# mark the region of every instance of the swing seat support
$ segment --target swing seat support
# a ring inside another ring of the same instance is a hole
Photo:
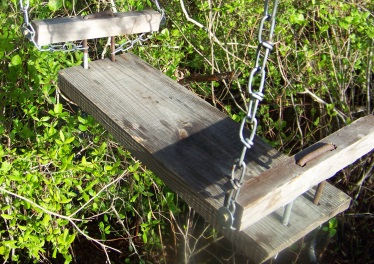
[[[271,147],[256,137],[254,146],[246,156],[247,177],[236,205],[236,231],[220,226],[218,212],[224,203],[225,193],[231,189],[230,176],[235,158],[241,153],[242,147],[238,133],[240,125],[179,84],[134,55],[127,53],[116,57],[115,63],[107,59],[92,62],[87,70],[79,66],[64,69],[59,72],[59,86],[62,92],[93,116],[124,146],[175,191],[192,207],[209,222],[224,233],[242,251],[256,263],[260,263],[273,256],[337,214],[347,209],[350,203],[350,197],[327,183],[319,205],[313,204],[311,200],[315,192],[315,185],[327,179],[374,148],[374,115],[369,115],[354,122],[293,157],[287,157]],[[297,164],[304,156],[327,144],[334,144],[333,148],[301,166]],[[289,225],[284,227],[281,220],[284,205],[292,201],[294,205]]]
[[[114,36],[158,31],[161,20],[161,15],[159,12],[152,10],[142,10],[144,11],[124,12],[113,13],[109,12],[102,12],[91,14],[86,16],[64,17],[40,20],[33,20],[31,23],[35,31],[35,43],[40,46],[56,43],[98,38]]]

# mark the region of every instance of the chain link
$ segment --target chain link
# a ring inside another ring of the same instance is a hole
[[[152,34],[147,35],[146,33],[141,33],[137,38],[133,40],[129,40],[118,46],[112,53],[113,54],[115,54],[119,52],[125,52],[130,49],[134,47],[137,43],[142,43],[147,41],[152,38]],[[165,24],[165,12],[164,10],[159,3],[158,0],[153,0],[153,1],[155,4],[158,11],[161,15],[160,23],[161,25]]]
[[[122,51],[122,52],[126,52],[128,50],[132,48],[138,43],[142,43],[148,41],[152,36],[152,34],[149,34],[147,37],[146,33],[141,33],[137,38],[133,40],[129,40],[120,45],[114,50],[113,54],[115,54]]]
[[[259,104],[263,99],[264,96],[263,91],[265,86],[266,76],[266,66],[270,52],[272,51],[274,45],[272,41],[275,27],[275,19],[279,0],[273,0],[273,7],[271,15],[269,12],[269,0],[265,0],[264,7],[264,13],[259,25],[258,42],[256,53],[255,65],[250,74],[248,85],[248,93],[250,97],[250,100],[248,104],[248,110],[246,115],[241,122],[239,135],[241,141],[244,146],[240,157],[235,162],[232,169],[230,182],[232,187],[230,191],[226,195],[224,205],[219,211],[220,213],[219,220],[224,227],[235,229],[233,226],[236,207],[236,201],[239,196],[240,190],[244,182],[246,168],[245,157],[247,152],[254,144],[254,138],[256,134],[257,124],[256,114]],[[263,41],[263,37],[265,30],[265,24],[269,24],[267,40]],[[248,123],[250,130],[249,138],[245,136],[244,128]],[[253,86],[258,86],[256,91]]]

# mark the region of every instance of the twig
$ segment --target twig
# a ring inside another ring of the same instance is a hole
[[[121,251],[112,247],[106,245],[102,243],[98,240],[93,238],[86,234],[76,225],[74,221],[70,219],[69,222],[75,227],[77,231],[85,237],[87,238],[85,239],[91,240],[101,246],[105,248],[108,248],[113,250],[119,253],[121,253]]]
[[[39,205],[27,198],[7,190],[2,187],[0,187],[0,191],[1,191],[8,194],[23,200],[31,204],[35,207],[50,215],[52,215],[62,219],[68,220],[75,228],[79,233],[88,239],[91,240],[96,243],[105,248],[109,248],[120,253],[122,252],[118,250],[109,246],[107,246],[103,244],[98,240],[93,238],[86,234],[76,225],[75,221],[86,221],[81,219],[76,219],[66,216],[50,211]]]
[[[212,5],[212,1],[210,0],[208,0],[209,11],[208,28],[208,35],[210,43],[211,57],[211,64],[214,65],[215,65],[214,43],[214,35],[212,31],[213,25],[213,18]],[[216,107],[216,100],[214,84],[215,83],[211,82],[211,93],[213,106]],[[214,67],[212,67],[211,70],[211,74],[214,74]]]
[[[72,101],[64,95],[61,91],[57,85],[56,90],[57,103],[58,101],[59,103],[59,96],[60,96],[69,103],[77,106],[77,104],[76,103]]]
[[[203,251],[205,251],[207,247],[208,248],[210,246],[212,245],[210,244],[216,243],[226,237],[222,236],[221,236],[215,239],[210,243],[208,243],[205,245],[201,247],[196,251],[195,250],[194,255],[196,255],[202,252]],[[205,228],[204,231],[206,230]]]
[[[111,207],[112,210],[115,214],[117,218],[117,220],[123,228],[127,235],[129,240],[129,242],[133,249],[135,254],[139,256],[139,253],[138,253],[135,245],[132,239],[131,235],[127,229],[125,225],[121,219],[117,211],[113,205]]]
[[[371,110],[371,90],[370,92],[371,86],[371,79],[372,73],[371,75],[372,67],[373,48],[374,46],[374,38],[372,38],[371,41],[368,54],[368,59],[366,71],[366,80],[367,98],[367,114],[369,114]]]
[[[171,19],[173,18],[170,18],[170,19],[178,29],[181,33],[182,31],[183,36],[187,43],[191,45],[195,51],[196,52],[212,67],[213,67],[215,66],[211,64],[211,61],[207,60],[209,59],[205,57],[203,53],[198,50],[184,34],[183,31],[176,22]],[[178,49],[181,47],[177,47]],[[217,71],[219,70],[217,69],[216,69]]]
[[[100,190],[96,195],[92,197],[82,206],[69,216],[69,218],[70,218],[76,214],[84,208],[93,200],[102,192],[109,187],[120,180],[127,174],[127,170],[123,172],[118,178],[106,185],[101,189]]]
[[[12,214],[11,212],[11,208],[10,205],[12,204],[12,200],[8,198],[10,197],[9,196],[5,196],[4,199],[5,199],[5,203],[10,207],[7,209],[7,213],[10,215]],[[13,236],[13,232],[10,231],[8,226],[7,219],[4,218],[5,225],[7,230],[8,230],[10,240],[14,240]],[[9,259],[13,259],[13,257],[15,254],[15,250],[16,249],[12,248],[11,253],[11,258]],[[14,227],[10,228],[13,229],[14,229]],[[6,183],[2,184],[5,185],[5,184]]]
[[[71,216],[65,216],[51,211],[37,204],[31,200],[27,198],[12,192],[5,189],[6,188],[0,187],[0,191],[8,194],[12,196],[16,197],[29,203],[35,207],[50,215],[56,216],[56,217],[70,221],[86,221],[83,219],[79,219],[71,218]]]
[[[210,224],[208,224],[200,234],[199,237],[195,238],[195,242],[193,246],[190,255],[191,253],[191,258],[194,255],[198,254],[200,251],[199,249],[196,253],[196,248],[198,244],[198,243],[202,237],[204,237],[205,232],[210,228]],[[209,246],[210,242],[209,244],[206,246]],[[214,240],[213,243],[215,242]],[[206,248],[205,246],[204,248]]]
[[[248,112],[248,107],[246,103],[242,104],[244,105],[244,110],[243,108],[236,100],[235,96],[232,93],[230,88],[229,90],[229,86],[224,81],[225,87],[227,91],[234,103],[238,108],[241,112]],[[237,78],[236,80],[237,88],[238,88],[240,96],[243,102],[246,102],[246,99],[245,92],[243,92],[240,82]],[[231,62],[230,57],[226,52],[226,58],[228,62],[228,67],[229,71],[233,71],[231,67]],[[233,47],[231,48],[236,50],[234,51],[237,51],[237,47]],[[234,68],[236,68],[236,63],[234,60]]]
[[[107,264],[111,264],[110,258],[108,254],[105,246],[103,247],[102,245],[102,247],[107,259],[106,262]]]
[[[300,134],[300,142],[301,146],[304,146],[304,142],[303,133],[301,127],[298,113],[296,107],[294,100],[293,94],[291,92],[291,100],[292,104],[296,117],[296,121],[298,130]]]
[[[372,171],[374,167],[374,163],[372,162],[369,168],[365,170],[363,174],[362,175],[362,176],[359,181],[355,183],[356,186],[360,186],[358,188],[357,194],[355,196],[354,200],[358,200],[357,199],[361,192],[362,186],[364,182],[368,177],[372,175]]]
[[[329,104],[315,94],[308,89],[306,88],[305,87],[304,92],[297,92],[300,94],[309,94],[315,101],[324,105],[325,105]],[[338,116],[342,119],[345,124],[346,122],[346,118],[345,114],[338,110],[339,109],[334,108],[333,111],[337,113]]]
[[[215,43],[217,43],[224,51],[242,62],[246,65],[248,66],[249,64],[242,59],[238,57],[225,48],[220,40],[207,28],[202,24],[195,20],[190,17],[185,7],[184,2],[183,0],[180,0],[180,4],[183,12],[187,20],[200,28],[207,32],[209,36],[211,36]]]

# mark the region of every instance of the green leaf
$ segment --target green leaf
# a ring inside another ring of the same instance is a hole
[[[67,144],[69,144],[74,141],[75,137],[71,137],[65,140],[66,145]]]
[[[10,175],[8,176],[10,180],[15,181],[22,181],[23,179],[24,178],[19,175]]]
[[[65,197],[61,199],[60,202],[61,203],[66,204],[64,203],[68,203],[73,199],[69,198],[65,198]]]
[[[79,130],[83,132],[87,130],[87,126],[80,124],[79,125]]]
[[[329,229],[329,235],[330,237],[334,237],[337,231],[336,229]]]
[[[14,56],[13,56],[11,60],[11,66],[18,66],[22,64],[22,60],[21,58],[18,54]]]
[[[320,122],[320,118],[318,116],[315,121],[312,123],[316,126],[318,126],[319,122]]]
[[[54,248],[53,255],[52,253],[52,258],[56,258],[57,256],[57,248]]]
[[[67,239],[69,235],[69,233],[68,229],[65,229],[63,234],[62,235],[63,241],[66,242],[67,242]]]
[[[144,243],[147,243],[147,236],[146,232],[143,232],[142,237]]]
[[[106,150],[107,146],[106,142],[103,142],[99,149],[100,152],[104,152]]]
[[[4,211],[9,209],[10,207],[10,205],[5,205],[7,206],[2,207],[0,210]]]
[[[338,220],[334,217],[335,218],[331,218],[329,221],[329,228],[332,229],[336,229],[338,225]]]
[[[7,173],[11,168],[11,164],[9,162],[5,161],[3,163],[2,161],[1,170],[2,171],[5,173]]]
[[[85,202],[86,202],[90,199],[89,195],[85,194],[87,193],[82,193],[82,196]]]
[[[99,222],[99,227],[101,231],[104,231],[105,230],[105,226],[103,222]]]
[[[16,249],[17,248],[16,244],[18,242],[15,240],[9,240],[7,241],[2,241],[3,245],[12,249]]]
[[[74,241],[75,237],[75,234],[72,234],[68,236],[66,241],[69,245],[70,244]]]
[[[83,124],[87,124],[88,121],[84,118],[80,116],[78,116],[78,121]]]
[[[27,230],[27,226],[23,226],[18,224],[17,226],[20,230],[25,231]]]
[[[59,226],[64,226],[68,224],[69,222],[69,220],[65,219],[57,219],[57,222]]]
[[[1,215],[4,219],[9,220],[13,219],[13,216],[6,214],[1,214]]]
[[[63,109],[63,108],[62,104],[55,104],[54,107],[54,113],[57,114],[61,114]]]
[[[64,134],[62,130],[59,131],[61,141],[64,142],[65,142],[65,138]]]
[[[74,192],[68,192],[67,195],[71,197],[75,197],[78,195]]]
[[[42,222],[42,223],[44,226],[48,226],[51,218],[52,217],[48,214],[46,214],[43,219]]]
[[[48,5],[49,9],[54,12],[58,10],[58,9],[62,7],[62,0],[49,0]]]
[[[41,118],[40,121],[45,122],[49,120],[50,118],[50,116],[45,116]]]
[[[133,175],[136,181],[139,181],[140,179],[138,173],[134,173]]]

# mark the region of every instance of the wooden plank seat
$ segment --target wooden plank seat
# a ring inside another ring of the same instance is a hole
[[[218,210],[223,204],[225,193],[231,188],[229,178],[234,160],[240,155],[242,148],[238,133],[241,126],[197,96],[132,54],[124,54],[116,57],[116,61],[112,62],[108,59],[91,62],[89,70],[85,70],[79,66],[61,70],[59,74],[59,87],[67,96],[92,115],[120,142],[210,223],[219,229],[256,263],[261,262],[271,257],[338,213],[348,208],[350,197],[328,184],[325,191],[329,196],[322,196],[321,205],[317,206],[310,202],[311,188],[374,148],[374,116],[368,116],[333,134],[326,142],[337,144],[337,149],[321,156],[310,162],[305,167],[300,167],[294,163],[303,153],[295,157],[286,157],[256,137],[254,146],[248,153],[246,159],[248,177],[237,203],[236,226],[240,232],[221,228],[218,222]],[[290,227],[285,227],[278,219],[284,205],[296,198]]]
[[[36,34],[35,39],[36,44],[41,46],[56,43],[80,40],[122,35],[151,32],[158,31],[161,19],[161,15],[159,12],[152,10],[142,10],[144,11],[122,12],[115,13],[105,12],[94,13],[86,16],[66,17],[61,17],[49,19],[37,20],[31,22]]]

